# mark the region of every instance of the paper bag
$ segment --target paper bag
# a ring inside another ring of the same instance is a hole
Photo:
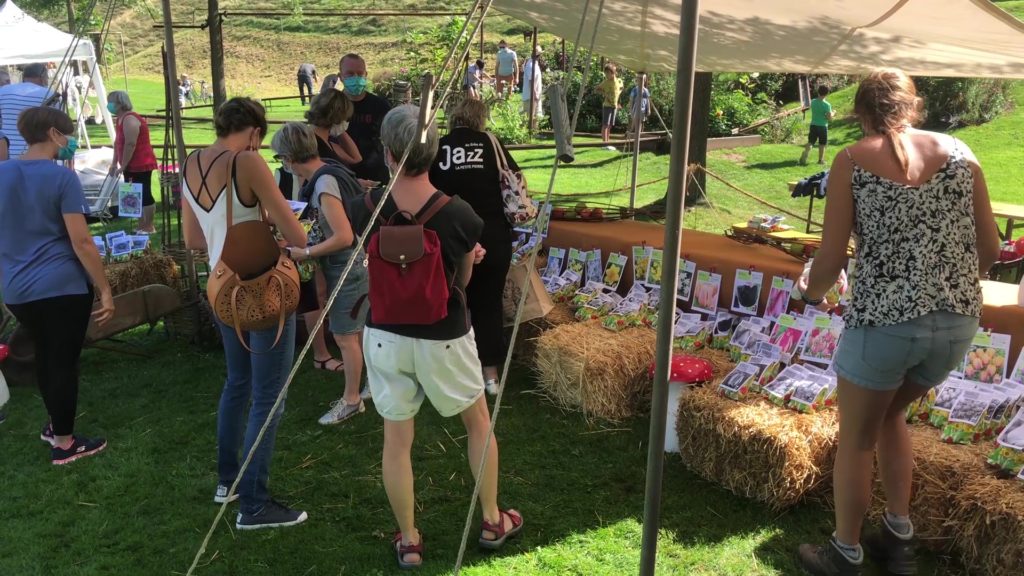
[[[510,326],[514,324],[517,307],[521,296],[521,290],[525,288],[528,292],[524,306],[521,322],[533,320],[544,317],[554,306],[547,292],[537,271],[528,269],[527,262],[514,264],[510,267],[503,293],[503,317],[505,326]]]

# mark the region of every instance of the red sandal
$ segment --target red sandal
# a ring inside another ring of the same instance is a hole
[[[496,525],[483,520],[481,526],[481,535],[479,541],[479,546],[484,549],[489,550],[497,550],[501,548],[509,538],[514,537],[520,533],[523,527],[524,521],[522,515],[518,512],[514,510],[499,510],[499,516],[500,520]],[[504,528],[504,520],[506,516],[512,521],[512,527],[506,531]],[[484,531],[490,532],[495,535],[495,539],[486,539],[483,534]]]
[[[393,545],[396,555],[397,562],[400,568],[405,570],[414,569],[421,567],[423,562],[423,536],[420,532],[420,542],[416,544],[402,544],[402,532],[397,532],[393,539]],[[417,554],[421,557],[415,562],[406,562],[404,559],[407,554]]]

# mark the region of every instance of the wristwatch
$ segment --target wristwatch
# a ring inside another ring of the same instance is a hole
[[[806,294],[801,291],[800,296],[801,301],[809,305],[814,306],[818,306],[824,302],[825,298],[823,297],[816,299],[809,299]]]

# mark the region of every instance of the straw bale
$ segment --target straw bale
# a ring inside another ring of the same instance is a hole
[[[838,420],[836,412],[831,410],[815,414],[804,414],[782,409],[758,398],[739,402],[722,397],[711,386],[695,389],[681,397],[677,423],[680,451],[684,464],[699,475],[726,488],[735,494],[763,502],[776,509],[786,508],[797,503],[809,493],[830,482],[836,450]]]
[[[966,566],[979,568],[981,574],[1024,574],[1024,484],[1014,479],[1000,479],[990,475],[970,480],[952,495],[953,505],[952,515],[960,525],[955,541],[955,548]]]
[[[575,322],[574,314],[567,303],[557,303],[544,317],[522,323],[517,334],[513,357],[516,361],[532,364],[536,351],[536,339],[546,331],[559,326]],[[506,331],[511,334],[511,326]]]
[[[614,333],[603,328],[596,322],[565,324],[546,331],[537,338],[534,365],[542,392],[558,405],[568,409],[582,411],[587,418],[596,418],[615,422],[635,415],[649,381],[645,378],[649,365],[653,361],[656,336],[652,329],[636,328]]]
[[[172,258],[168,255],[152,252],[146,252],[127,261],[108,264],[105,268],[106,275],[111,286],[113,295],[119,295],[152,284],[163,284],[177,289],[180,276],[177,266]]]

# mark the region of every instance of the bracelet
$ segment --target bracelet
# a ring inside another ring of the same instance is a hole
[[[309,247],[306,247],[304,251],[304,254],[307,259],[311,257],[310,251]]]
[[[801,290],[800,294],[802,302],[809,305],[814,306],[818,306],[824,302],[825,298],[823,297],[816,299],[809,299]]]

